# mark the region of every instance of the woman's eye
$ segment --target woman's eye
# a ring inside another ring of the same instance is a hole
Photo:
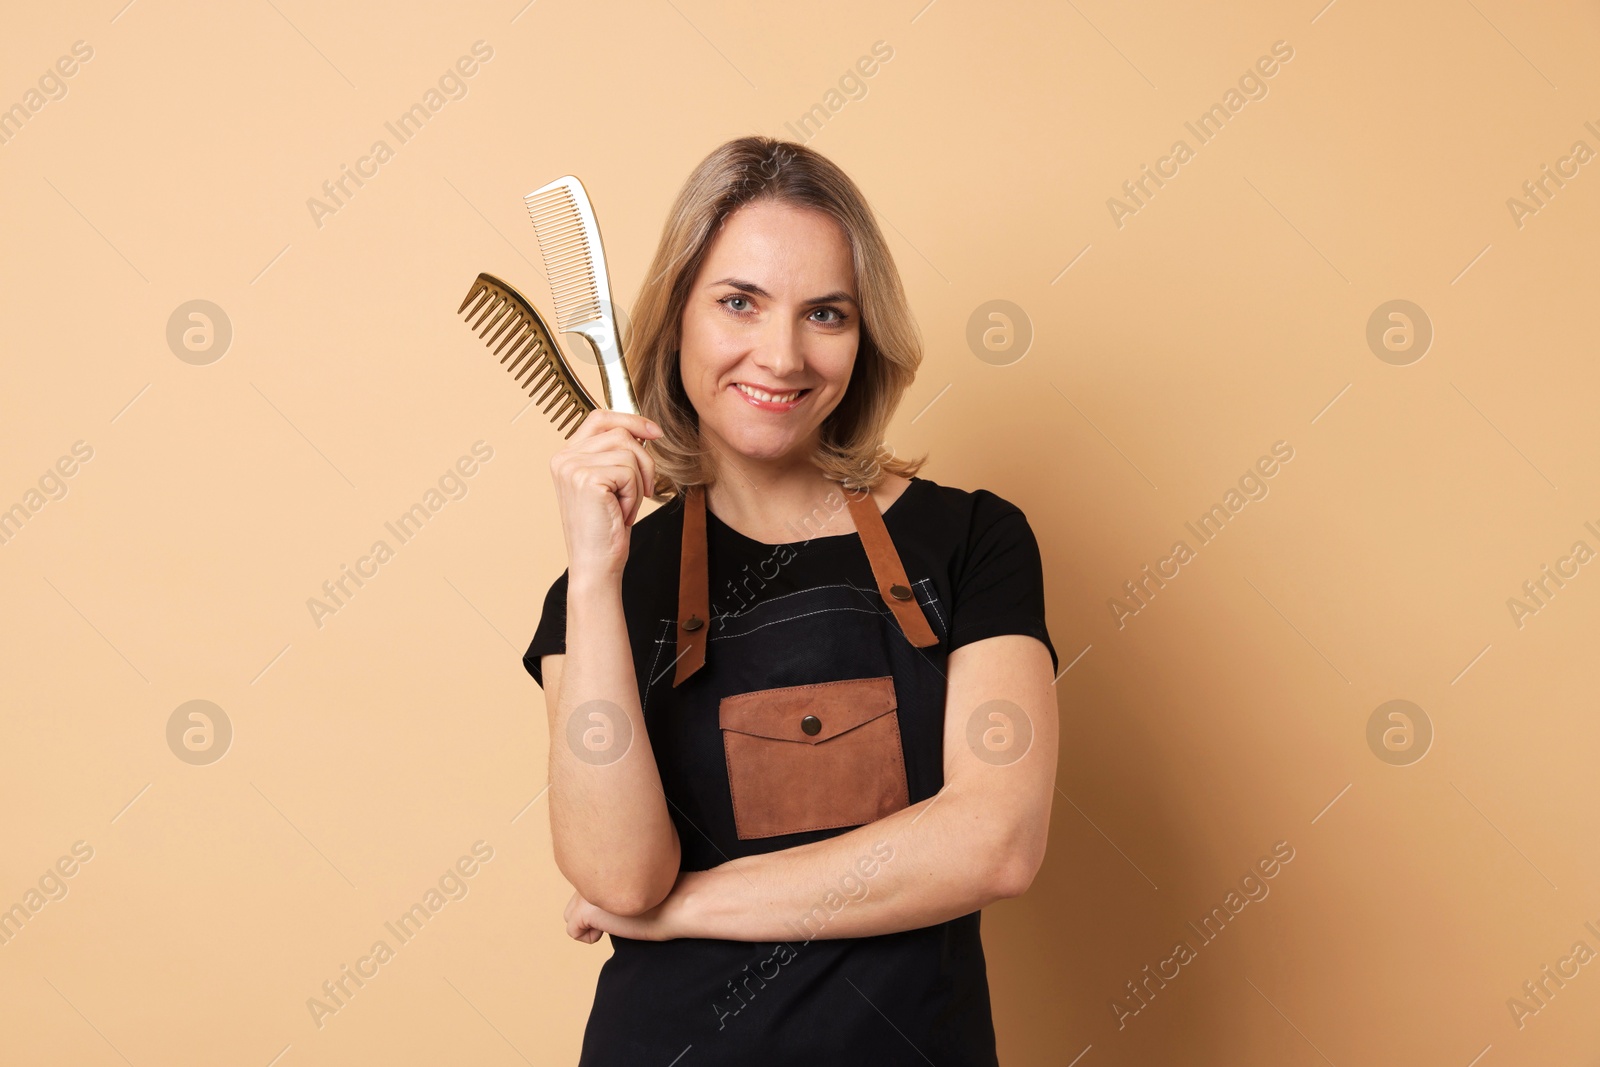
[[[748,298],[741,295],[731,295],[716,300],[719,304],[738,317],[747,317],[754,313]],[[824,325],[833,326],[841,325],[848,321],[846,316],[836,308],[828,307],[818,307],[812,314],[821,313],[829,317],[812,320]]]

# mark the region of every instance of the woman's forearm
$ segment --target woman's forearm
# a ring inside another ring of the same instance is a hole
[[[685,873],[660,911],[673,936],[762,941],[870,936],[929,926],[978,910],[994,901],[1021,893],[1026,865],[1005,814],[981,803],[970,803],[951,785],[939,794],[872,823],[820,842],[732,861],[707,871]]]
[[[679,841],[668,810],[640,707],[636,673],[622,604],[620,576],[568,575],[566,645],[556,694],[550,706],[550,814],[556,860],[564,875],[585,898],[616,914],[637,914],[662,902],[679,872]]]

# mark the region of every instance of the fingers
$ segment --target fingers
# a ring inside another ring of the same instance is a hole
[[[591,944],[596,943],[604,931],[590,925],[581,918],[582,906],[586,904],[579,893],[575,892],[563,911],[568,934],[572,939]]]
[[[592,458],[612,460],[608,463],[590,463],[574,476],[574,485],[578,487],[597,486],[617,497],[624,521],[629,523],[629,516],[635,512],[641,499],[640,475],[632,454],[623,450],[613,453],[604,453]]]
[[[582,940],[587,927],[577,917],[578,906],[581,900],[581,895],[575,892],[564,909],[564,919],[568,936],[576,940]]]
[[[619,498],[625,523],[632,526],[644,498],[654,494],[656,467],[655,459],[644,447],[645,441],[658,437],[663,433],[657,424],[641,416],[599,409],[589,413],[566,447],[551,460],[556,471],[574,462],[567,457],[581,456],[578,465],[591,469],[605,463],[622,466],[626,472],[623,478],[608,470],[607,483]]]
[[[655,459],[645,447],[645,443],[634,436],[633,431],[620,427],[614,427],[599,433],[589,440],[597,450],[594,454],[597,458],[626,454],[633,468],[633,480],[639,488],[639,493],[633,496],[634,503],[631,508],[624,507],[625,521],[631,526],[643,497],[653,494],[655,482]],[[608,451],[597,451],[601,446],[605,446]]]
[[[641,415],[620,412],[602,408],[598,408],[588,413],[568,444],[597,435],[614,428],[619,428],[640,439],[651,439],[661,435],[662,430],[655,422]]]

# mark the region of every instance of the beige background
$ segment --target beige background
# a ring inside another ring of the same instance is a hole
[[[809,4],[790,8],[705,2],[327,6],[290,0],[221,5],[111,2],[14,7],[0,36],[0,107],[20,103],[77,40],[94,52],[0,149],[6,318],[0,508],[19,503],[79,440],[94,453],[0,550],[5,740],[0,749],[0,907],[20,902],[79,840],[94,852],[0,951],[0,1058],[7,1064],[573,1063],[605,947],[568,940],[544,804],[544,702],[518,661],[564,555],[546,463],[561,437],[513,388],[455,313],[478,270],[497,272],[550,306],[522,194],[566,172],[583,177],[600,211],[618,301],[630,304],[678,183],[721,140],[756,131],[782,136],[879,40],[894,54],[809,140],[853,175],[881,215],[928,346],[890,441],[940,483],[993,490],[1024,508],[1043,547],[1064,731],[1050,855],[1030,894],[989,908],[984,923],[1001,1057],[1006,1064],[1577,1064],[1600,1048],[1600,965],[1588,964],[1519,1028],[1506,1002],[1600,928],[1594,643],[1600,621],[1600,565],[1587,565],[1519,628],[1506,602],[1580,541],[1600,550],[1593,308],[1600,162],[1590,162],[1520,228],[1506,202],[1600,127],[1594,5],[1473,0],[1403,4]],[[1107,605],[1280,440],[1295,458],[1123,628]],[[481,840],[494,857],[319,1030],[305,1004]],[[1281,840],[1296,851],[1269,888],[1121,1029],[1112,1004]],[[1414,701],[1436,732],[1424,759],[1397,767],[1368,748],[1368,717],[1389,699]],[[1420,305],[1436,334],[1420,361],[1392,366],[1367,346],[1368,317],[1396,298]],[[167,746],[174,709],[197,698],[220,706],[234,733],[222,760],[191,766]],[[168,318],[197,298],[218,304],[234,332],[223,358],[195,366],[168,346]],[[1025,357],[980,360],[965,339],[974,312],[996,298],[1021,307],[1034,336]],[[384,530],[481,439],[494,454],[406,545]],[[1209,144],[1185,130],[1279,40],[1294,53]],[[385,130],[481,39],[494,53],[407,144]],[[1182,137],[1195,156],[1119,228],[1106,202]],[[319,628],[306,602],[383,537],[395,555]],[[320,227],[306,203],[382,138],[394,155]]]

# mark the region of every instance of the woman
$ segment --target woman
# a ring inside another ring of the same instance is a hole
[[[551,462],[570,565],[551,588],[524,665],[545,690],[551,728],[549,798],[556,863],[577,890],[565,913],[571,937],[588,942],[612,936],[583,1042],[582,1067],[688,1064],[996,1064],[995,1043],[979,926],[981,907],[1026,890],[1044,857],[1056,759],[1055,654],[1045,626],[1040,552],[1023,513],[995,494],[938,485],[884,447],[883,432],[922,358],[893,261],[863,196],[834,164],[801,145],[748,136],[715,149],[689,177],[670,214],[625,347],[642,414],[593,411]],[[635,523],[646,495],[665,504]]]

